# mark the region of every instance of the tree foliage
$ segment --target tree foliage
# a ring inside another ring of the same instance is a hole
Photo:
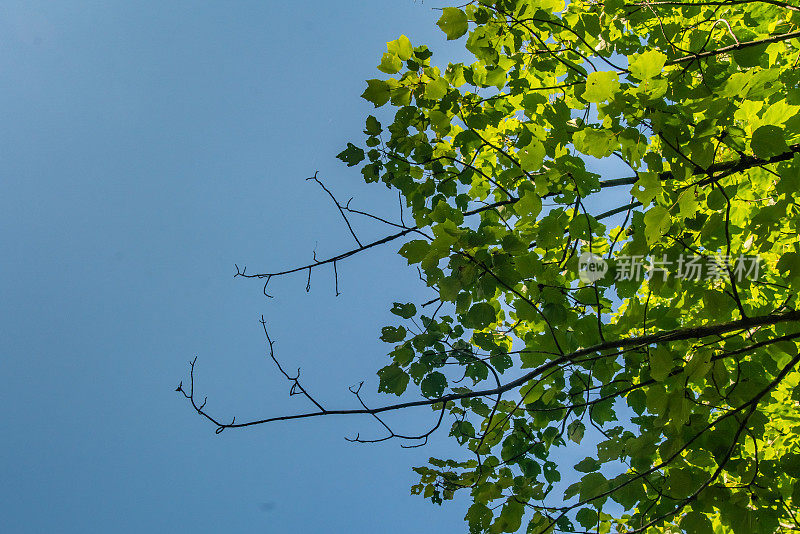
[[[280,272],[241,275],[268,281],[277,276],[332,266],[376,246],[405,239],[398,252],[436,294],[429,303],[394,303],[397,322],[382,329],[379,337],[389,345],[389,363],[378,371],[380,392],[414,398],[374,409],[353,389],[361,408],[331,411],[309,395],[296,377],[285,374],[293,389],[315,404],[315,411],[229,425],[207,414],[190,388],[178,387],[197,409],[221,430],[274,421],[345,413],[373,415],[389,434],[417,446],[443,426],[463,448],[464,458],[429,460],[412,491],[438,503],[463,494],[472,502],[466,517],[470,532],[607,532],[768,533],[800,529],[800,407],[797,294],[800,290],[800,145],[800,31],[800,7],[779,0],[649,1],[481,0],[442,9],[438,24],[449,40],[462,41],[473,62],[436,65],[430,50],[403,37],[389,43],[378,68],[385,75],[369,80],[362,96],[381,110],[366,119],[365,140],[348,144],[338,157],[349,166],[359,167],[364,179],[398,191],[405,213],[389,234],[375,242],[361,243],[347,218],[362,213],[334,200],[359,246],[334,257]],[[379,414],[426,405],[435,411],[435,427],[414,437],[395,433]],[[574,464],[555,460],[579,445],[592,454]],[[595,277],[580,275],[586,259],[602,267]],[[644,260],[642,277],[631,271],[631,257]],[[685,276],[690,261],[699,276]]]

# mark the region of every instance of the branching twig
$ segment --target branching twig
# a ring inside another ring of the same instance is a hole
[[[357,243],[359,247],[364,247],[360,241],[354,231],[348,219],[342,206],[338,202],[332,193],[318,178],[318,171],[311,177],[307,178],[307,180],[312,180],[319,184],[328,195],[329,195],[340,212],[351,234]]]
[[[190,364],[190,392],[186,394],[182,384],[178,388],[191,402],[196,411],[219,428],[241,428],[279,421],[302,419],[333,415],[371,415],[413,407],[426,406],[468,398],[492,396],[520,387],[532,379],[551,369],[587,355],[615,348],[638,347],[659,343],[701,338],[736,331],[743,331],[758,326],[773,325],[785,322],[800,321],[800,311],[793,310],[788,312],[756,317],[750,317],[727,323],[677,329],[635,337],[611,340],[556,357],[512,381],[494,388],[482,390],[447,394],[440,397],[387,405],[375,408],[327,410],[320,407],[320,411],[271,417],[240,423],[223,423],[206,412],[196,403],[193,392],[194,384],[194,361]],[[289,380],[293,379],[284,373]]]

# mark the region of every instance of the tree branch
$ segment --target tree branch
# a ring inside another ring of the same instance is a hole
[[[729,52],[743,49],[748,47],[778,42],[798,37],[800,37],[800,31],[796,31],[789,33],[778,35],[765,39],[750,41],[724,47],[709,51],[693,53],[683,57],[671,60],[666,62],[665,66],[673,65],[688,62],[722,54]]]
[[[800,311],[793,310],[789,312],[764,316],[744,318],[733,322],[671,330],[653,334],[608,341],[578,350],[553,359],[512,381],[500,386],[489,389],[444,395],[436,398],[394,404],[373,408],[327,410],[272,417],[240,423],[224,423],[210,415],[204,409],[205,403],[198,405],[194,396],[194,360],[190,365],[190,392],[184,391],[182,382],[176,390],[182,393],[189,400],[197,413],[216,425],[218,432],[230,428],[241,428],[279,421],[302,419],[332,415],[371,415],[413,407],[430,406],[444,402],[477,397],[493,396],[519,387],[547,370],[589,354],[615,348],[636,347],[665,342],[700,338],[740,330],[745,330],[756,326],[773,325],[785,322],[800,321]]]

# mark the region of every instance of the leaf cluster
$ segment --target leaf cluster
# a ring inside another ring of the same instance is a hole
[[[779,1],[655,2],[532,0],[480,0],[442,10],[438,25],[449,40],[461,40],[474,61],[437,66],[429,49],[403,36],[389,43],[378,68],[387,76],[369,80],[362,97],[381,110],[366,120],[364,145],[349,144],[338,158],[360,169],[364,179],[398,191],[418,234],[398,250],[434,292],[435,313],[423,315],[414,304],[395,304],[392,310],[404,324],[384,327],[380,339],[392,345],[389,364],[379,371],[381,391],[406,396],[411,384],[453,419],[450,434],[464,448],[466,459],[430,460],[413,491],[438,503],[465,492],[473,502],[466,517],[471,532],[669,532],[749,534],[796,530],[800,505],[798,322],[794,312],[800,285],[798,194],[800,190],[799,8]],[[620,276],[626,257],[656,258],[672,266],[668,276],[654,271],[637,279]],[[578,276],[582,252],[605,258],[609,267],[605,277],[589,283]],[[705,268],[716,265],[717,277],[678,277],[679,257],[698,257]],[[555,462],[557,448],[596,451],[573,466]],[[759,257],[760,272],[737,272],[737,259]]]

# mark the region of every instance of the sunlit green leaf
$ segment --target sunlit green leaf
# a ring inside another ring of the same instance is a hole
[[[614,94],[619,88],[619,78],[617,73],[608,71],[597,71],[589,74],[586,83],[586,89],[582,97],[589,102],[599,103],[612,99]]]
[[[402,34],[397,40],[387,42],[387,48],[390,53],[398,56],[400,60],[405,61],[411,58],[413,51],[412,45],[408,37]]]
[[[457,39],[465,34],[468,28],[468,20],[466,14],[460,9],[452,7],[447,7],[443,9],[442,14],[437,24],[446,35],[448,40],[452,40]]]
[[[649,50],[636,56],[630,63],[629,67],[632,74],[637,78],[641,80],[652,78],[660,74],[667,59],[667,56],[657,50]]]
[[[388,52],[383,55],[380,65],[379,64],[378,69],[385,73],[392,74],[396,73],[400,71],[402,67],[402,62],[400,58],[395,54]]]

